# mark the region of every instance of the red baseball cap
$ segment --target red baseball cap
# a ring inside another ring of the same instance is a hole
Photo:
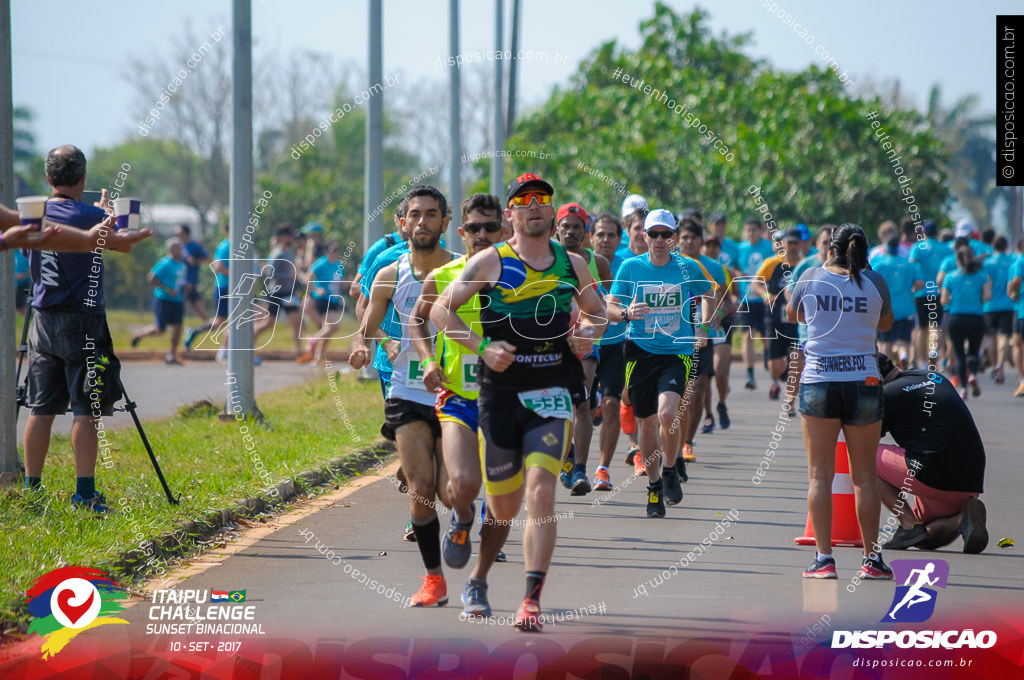
[[[588,215],[585,209],[577,203],[568,203],[558,207],[556,218],[556,223],[561,221],[562,219],[571,214],[581,218],[586,228],[588,225]]]

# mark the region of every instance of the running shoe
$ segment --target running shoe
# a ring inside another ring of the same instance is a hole
[[[992,370],[991,375],[991,379],[997,384],[1003,384],[1005,381],[1005,377],[1004,370],[1003,366],[997,366]]]
[[[313,358],[312,354],[305,352],[301,353],[296,359],[296,363],[301,364],[305,364],[310,362]]]
[[[472,553],[472,543],[469,535],[475,516],[475,505],[471,503],[471,518],[469,522],[463,523],[458,522],[456,512],[452,511],[450,525],[442,540],[442,552],[445,563],[453,569],[462,569],[468,562]]]
[[[728,410],[725,403],[718,403],[717,408],[719,419],[719,423],[720,429],[725,430],[729,429],[731,422],[728,414]]]
[[[781,391],[781,387],[778,382],[773,382],[770,388],[769,393],[769,400],[778,400],[780,396]]]
[[[416,607],[445,606],[448,602],[446,583],[444,576],[440,574],[428,574],[422,578],[424,584],[420,590],[411,597],[411,606]]]
[[[567,455],[563,462],[559,477],[562,484],[566,489],[572,489],[574,481],[573,473],[575,468],[574,455],[574,444],[571,444]]]
[[[136,348],[139,344],[140,343],[142,338],[134,335],[131,338],[130,344],[132,348]]]
[[[963,400],[966,401],[968,400],[968,391],[966,387],[961,387],[957,389],[958,393]]]
[[[680,481],[680,476],[674,465],[673,467],[663,468],[662,482],[664,489],[664,493],[665,505],[677,505],[683,498],[683,493]]]
[[[890,580],[894,579],[894,574],[891,568],[886,565],[880,554],[876,558],[872,559],[868,557],[864,557],[862,561],[862,566],[858,573],[859,578],[863,580]]]
[[[539,603],[531,599],[526,598],[516,612],[514,622],[514,628],[521,632],[541,632],[543,627],[541,620],[541,612]]]
[[[407,493],[408,489],[407,480],[403,469],[400,465],[395,474],[396,479],[399,483],[398,488],[401,493]]]
[[[715,426],[715,420],[713,416],[709,412],[706,416],[701,432],[704,434],[710,434],[714,432]]]
[[[692,442],[684,442],[682,446],[681,452],[681,456],[685,462],[696,462],[696,458],[693,452],[693,446]]]
[[[917,523],[910,529],[905,529],[901,526],[897,529],[892,538],[883,545],[883,548],[888,549],[903,550],[917,545],[929,537],[923,523]]]
[[[982,552],[987,547],[988,535],[986,524],[987,513],[984,505],[978,498],[972,498],[968,502],[962,513],[960,525],[960,532],[964,540],[963,553],[977,554]]]
[[[1013,394],[1014,397],[1024,397],[1024,380],[1021,380],[1018,386]]]
[[[464,606],[460,616],[461,620],[477,617],[489,617],[493,614],[487,598],[487,591],[488,587],[486,583],[472,579],[467,583],[461,596],[461,600]]]
[[[639,453],[639,447],[631,444],[625,460],[626,465],[633,465],[636,454]],[[1024,390],[1024,383],[1022,383],[1022,390]]]
[[[507,556],[503,550],[499,550],[495,559],[495,562],[503,563],[507,562]]]
[[[594,427],[600,426],[603,420],[603,408],[599,401],[598,407],[594,410],[592,418],[592,423]]]
[[[174,355],[168,354],[165,358],[165,365],[171,365],[181,366],[183,365]]]
[[[816,559],[803,573],[803,578],[828,579],[837,579],[836,565],[834,557],[830,556]]]
[[[679,455],[676,460],[675,467],[680,476],[682,482],[688,482],[688,476],[686,468],[686,464],[681,455]]]
[[[72,498],[73,507],[91,510],[98,515],[102,515],[110,512],[110,509],[106,502],[105,497],[100,493],[96,493],[91,497],[87,499],[76,493]]]
[[[612,489],[613,487],[610,481],[610,473],[606,470],[599,468],[595,471],[593,489],[596,491],[607,491]]]
[[[753,369],[748,369],[747,380],[745,384],[745,388],[749,390],[756,390],[756,381],[754,376]]]
[[[184,342],[184,347],[187,351],[191,351],[191,346],[194,342],[197,331],[194,327],[187,327]]]
[[[416,537],[413,529],[413,525],[411,519],[410,519],[407,524],[403,538],[404,541],[412,542],[416,542]]]
[[[648,497],[647,495],[646,513],[648,518],[652,518],[656,517],[663,518],[666,516],[666,509],[665,502],[662,491],[663,483],[661,479],[658,482],[648,485],[647,489]]]
[[[971,375],[968,380],[968,383],[971,389],[972,396],[977,397],[981,394],[980,384],[975,375]]]
[[[571,496],[581,496],[585,495],[591,491],[591,487],[587,477],[586,473],[581,470],[577,470],[572,474],[571,491]]]
[[[644,463],[641,455],[635,455],[633,461],[634,471],[634,475],[638,477],[647,475],[646,467]],[[639,450],[635,453],[639,454]]]

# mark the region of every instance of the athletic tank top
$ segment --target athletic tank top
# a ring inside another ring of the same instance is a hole
[[[427,390],[423,383],[423,371],[419,356],[412,344],[408,332],[403,332],[400,341],[400,351],[394,362],[394,368],[389,388],[388,398],[396,398],[426,405],[434,405],[435,394]],[[403,328],[406,328],[414,305],[422,290],[422,281],[417,280],[411,267],[410,256],[407,252],[399,258],[396,284],[392,302],[397,317]],[[430,324],[431,335],[437,332],[434,326]]]
[[[575,377],[581,370],[579,362],[568,346],[567,337],[570,330],[571,307],[579,282],[564,246],[552,241],[551,246],[554,256],[554,263],[546,270],[538,271],[527,265],[507,242],[496,245],[501,262],[501,273],[495,285],[480,292],[481,310],[480,314],[485,336],[490,339],[508,342],[516,348],[516,358],[504,372],[494,372],[481,360],[479,366],[480,385],[491,389],[520,391],[550,387],[576,388]]]
[[[861,272],[862,288],[846,275],[833,273],[823,267],[807,271],[793,289],[791,303],[798,311],[802,305],[808,328],[808,339],[804,348],[806,359],[800,383],[865,381],[879,378],[877,362],[874,356],[876,332],[879,319],[890,310],[889,292],[884,280],[877,272],[866,270]]]
[[[475,400],[479,393],[477,372],[479,357],[463,345],[446,337],[442,331],[437,334],[436,356],[447,383],[447,388],[464,398]],[[466,265],[467,257],[463,256],[434,271],[437,291],[439,295],[461,274]],[[480,319],[480,301],[477,293],[471,299],[457,310],[457,314],[474,333],[483,334]]]

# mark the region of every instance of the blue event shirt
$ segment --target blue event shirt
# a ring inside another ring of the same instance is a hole
[[[159,283],[176,291],[176,295],[172,296],[161,288],[154,288],[154,296],[161,300],[176,302],[182,302],[181,288],[185,281],[185,275],[186,265],[183,260],[176,261],[168,255],[160,259],[150,270]]]
[[[971,274],[957,270],[947,274],[943,281],[943,288],[950,291],[951,298],[949,308],[949,314],[968,315],[982,315],[983,311],[982,294],[984,284],[990,279],[983,269]]]
[[[190,256],[196,259],[204,259],[209,257],[209,255],[202,245],[192,240],[182,246],[183,254],[183,261],[185,265],[185,282],[194,286],[198,284],[199,280],[199,273],[200,265],[190,265],[186,258]]]
[[[398,230],[379,239],[373,243],[367,251],[356,272],[364,279],[367,278],[367,273],[379,255],[388,249],[403,242],[400,237]]]
[[[649,253],[624,261],[618,272],[610,292],[622,305],[628,306],[638,299],[651,307],[646,318],[629,320],[627,338],[649,353],[662,354],[692,355],[694,348],[694,337],[689,314],[690,298],[708,293],[712,288],[712,283],[706,279],[697,261],[672,252],[670,260],[662,267],[651,264]]]
[[[907,259],[890,253],[886,253],[870,260],[871,268],[881,274],[890,290],[892,310],[896,321],[912,318],[916,312],[916,306],[912,288],[914,281],[923,280],[918,266]]]
[[[230,240],[225,237],[217,246],[215,250],[214,257],[214,261],[222,261],[227,264],[230,258]],[[227,274],[215,273],[217,288],[223,291],[229,287],[229,278]]]
[[[954,256],[952,248],[947,244],[940,241],[936,238],[927,238],[916,243],[911,248],[909,254],[909,260],[918,265],[925,286],[914,293],[916,298],[926,298],[930,289],[934,290],[937,276],[945,259]]]
[[[739,244],[735,241],[725,236],[721,242],[718,260],[725,268],[731,270],[737,267],[740,257]]]
[[[752,246],[747,240],[739,245],[739,254],[738,267],[747,277],[754,277],[760,269],[764,261],[776,254],[771,242],[766,239],[762,239]],[[740,281],[739,286],[739,291],[741,298],[745,297],[748,302],[756,302],[764,299],[760,297],[749,293],[750,283]]]
[[[1019,255],[1015,264],[1012,269],[1011,278],[1020,278],[1024,280],[1024,255]],[[1017,318],[1024,319],[1024,281],[1021,288],[1018,292],[1018,299],[1016,304]]]
[[[1007,285],[1011,277],[1010,273],[1016,259],[1013,255],[1006,253],[996,253],[985,260],[984,270],[989,276],[992,282],[991,299],[983,304],[983,312],[1000,312],[1014,310],[1015,304],[1007,292]]]
[[[103,290],[104,270],[103,255],[91,252],[75,253],[31,250],[29,254],[29,266],[33,283],[33,295],[32,304],[35,308],[98,314],[104,314],[104,299]],[[45,217],[73,228],[88,230],[105,219],[108,214],[100,208],[71,200],[51,200],[46,203]]]
[[[341,262],[331,263],[326,256],[320,256],[309,269],[312,275],[310,281],[316,283],[311,288],[311,294],[314,299],[323,300],[328,299],[332,295],[336,296],[340,295],[340,283],[344,278],[344,267]]]

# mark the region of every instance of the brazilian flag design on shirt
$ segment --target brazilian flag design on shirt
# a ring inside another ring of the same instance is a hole
[[[486,337],[511,343],[516,347],[517,359],[504,373],[492,375],[485,365],[481,364],[481,382],[505,389],[514,389],[561,384],[562,374],[576,358],[570,352],[566,338],[569,332],[573,298],[579,283],[568,254],[559,243],[551,241],[555,262],[544,271],[534,270],[525,263],[507,242],[496,246],[502,263],[501,275],[495,286],[481,292],[481,319]]]

